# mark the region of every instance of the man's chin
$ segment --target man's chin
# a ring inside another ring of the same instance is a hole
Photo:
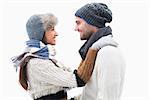
[[[82,37],[80,37],[80,40],[88,40],[86,38]]]

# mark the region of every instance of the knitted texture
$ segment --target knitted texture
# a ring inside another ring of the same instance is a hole
[[[89,24],[97,27],[100,28],[104,27],[106,22],[110,23],[112,20],[112,13],[111,11],[106,4],[100,3],[89,3],[91,4],[87,4],[82,7],[76,11],[75,16],[79,17],[83,19]]]
[[[83,60],[80,64],[78,68],[78,74],[81,79],[86,83],[90,78],[92,74],[94,67],[97,54],[98,50],[90,49],[89,49],[87,54],[85,60]]]
[[[30,17],[26,24],[26,29],[30,40],[31,39],[32,39],[41,41],[44,35],[44,32],[43,23],[42,23],[40,15],[34,15]]]

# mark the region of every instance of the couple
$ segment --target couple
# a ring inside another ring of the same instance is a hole
[[[112,21],[112,11],[108,8],[106,4],[100,3],[91,3],[85,5],[76,11],[75,16],[76,20],[76,24],[75,31],[78,31],[80,34],[80,40],[88,40],[84,44],[80,49],[79,52],[81,56],[82,60],[77,70],[72,71],[65,67],[55,59],[56,51],[55,53],[54,45],[56,45],[55,37],[58,35],[55,29],[55,25],[57,24],[57,19],[52,13],[46,14],[39,14],[31,16],[28,20],[26,24],[27,34],[28,32],[29,39],[26,43],[27,47],[24,53],[14,58],[13,61],[17,67],[20,66],[19,77],[19,81],[22,87],[29,92],[34,100],[67,100],[67,95],[66,90],[69,88],[80,87],[84,86],[82,95],[80,100],[120,100],[120,96],[121,94],[124,76],[124,61],[119,50],[118,45],[112,38],[112,32],[110,27],[104,24]]]

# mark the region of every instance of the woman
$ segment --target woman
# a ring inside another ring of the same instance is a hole
[[[80,87],[85,85],[85,84],[89,79],[92,73],[92,71],[94,67],[94,62],[96,58],[97,51],[102,47],[108,44],[107,42],[97,43],[92,45],[87,54],[85,59],[81,61],[81,62],[77,70],[74,70],[73,72],[69,70],[65,67],[60,64],[55,58],[56,53],[54,47],[55,44],[56,46],[56,41],[55,39],[58,34],[55,30],[55,26],[57,23],[57,19],[54,15],[49,13],[50,14],[40,14],[31,16],[27,22],[26,27],[29,38],[29,39],[26,43],[27,47],[25,51],[25,52],[13,59],[13,61],[16,65],[14,66],[20,66],[19,79],[19,81],[23,88],[29,92],[34,100],[67,100],[67,96],[66,91],[67,88]],[[101,47],[99,48],[96,47]]]

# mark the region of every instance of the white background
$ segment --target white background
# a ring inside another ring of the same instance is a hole
[[[148,42],[149,36],[149,32],[148,28],[150,27],[149,23],[148,14],[148,0],[87,0],[21,0],[4,0],[0,2],[0,64],[0,100],[32,100],[27,92],[22,89],[18,82],[18,73],[16,73],[10,60],[11,57],[20,54],[24,49],[24,43],[27,39],[27,35],[25,27],[26,22],[29,17],[34,14],[41,13],[46,13],[51,12],[58,17],[59,21],[58,25],[56,27],[57,32],[58,30],[59,35],[57,39],[57,47],[56,45],[57,53],[57,58],[67,66],[71,67],[73,69],[77,67],[81,59],[78,53],[78,50],[84,41],[80,41],[79,37],[79,33],[74,31],[75,22],[74,18],[74,14],[76,10],[85,4],[89,2],[102,2],[107,4],[113,13],[113,19],[112,23],[108,24],[112,27],[114,37],[119,44],[122,51],[126,60],[126,74],[123,92],[122,96],[122,100],[150,100],[150,71],[148,62],[149,58],[148,48],[149,40]],[[69,92],[69,96],[77,95],[77,94],[81,93],[81,89],[76,89]]]

